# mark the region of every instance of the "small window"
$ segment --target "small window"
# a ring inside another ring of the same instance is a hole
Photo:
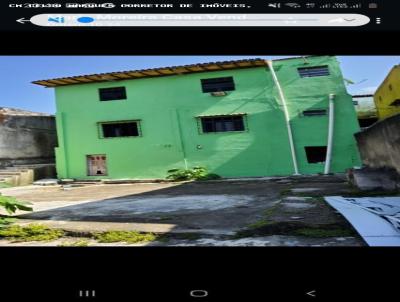
[[[304,148],[306,149],[305,150],[307,158],[308,163],[324,163],[326,159],[327,146],[309,146]]]
[[[114,87],[112,88],[100,88],[99,91],[100,101],[106,101],[119,100],[126,99],[126,88],[124,87]]]
[[[103,176],[107,175],[107,168],[106,155],[104,154],[98,154],[96,155],[87,155],[86,160],[87,158],[87,175],[90,176]]]
[[[204,133],[210,133],[225,132],[244,131],[245,129],[243,115],[238,115],[234,116],[229,116],[207,117],[201,117],[202,131]]]
[[[327,110],[323,109],[317,109],[313,110],[309,110],[303,111],[303,116],[322,116],[327,114]]]
[[[324,66],[306,67],[298,68],[298,71],[301,78],[316,77],[329,76],[330,74],[329,67],[326,65]]]
[[[140,136],[138,121],[131,121],[129,122],[119,122],[105,123],[101,123],[102,138],[126,137],[135,137]]]
[[[209,93],[226,91],[230,91],[235,90],[235,84],[233,78],[234,77],[224,77],[220,78],[202,79],[201,80],[202,89],[203,93]]]
[[[392,91],[393,89],[393,88],[392,84],[389,84],[389,90]]]

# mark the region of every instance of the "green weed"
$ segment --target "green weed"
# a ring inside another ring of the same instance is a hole
[[[17,242],[40,241],[49,241],[57,239],[65,235],[62,230],[51,229],[45,226],[37,224],[31,224],[23,227],[18,225],[14,225],[6,227],[0,230],[0,237],[8,239]]]
[[[202,167],[195,167],[191,169],[172,169],[167,171],[168,174],[167,179],[174,181],[200,180],[213,180],[222,178],[219,175],[207,172],[206,168]]]
[[[134,231],[107,231],[109,232],[105,232],[99,233],[94,235],[95,239],[102,243],[125,242],[132,244],[135,243],[139,243],[155,241],[158,237],[152,233],[141,233]]]

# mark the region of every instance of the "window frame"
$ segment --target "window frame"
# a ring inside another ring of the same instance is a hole
[[[200,83],[202,91],[202,93],[210,93],[208,94],[219,92],[235,91],[236,89],[236,85],[235,80],[233,76],[228,76],[224,77],[208,78],[206,78],[200,79]],[[219,79],[231,79],[232,81],[232,88],[234,89],[222,89],[210,91],[205,91],[204,85],[204,81],[211,80],[217,80]]]
[[[329,65],[317,65],[317,66],[299,67],[297,67],[297,72],[300,78],[302,79],[315,78],[319,78],[328,77],[332,75],[331,71],[329,67]],[[309,76],[304,76],[301,74],[301,70],[310,69],[308,70],[317,69],[323,69],[321,68],[326,68],[328,72],[328,74],[312,76],[308,75]]]
[[[314,165],[325,165],[326,161],[326,156],[327,146],[304,146],[304,150],[305,158],[307,162],[307,164]],[[325,160],[321,162],[322,161],[315,162],[311,162],[309,161],[309,157],[307,155],[307,148],[324,148],[325,150],[324,154],[325,158]]]
[[[108,87],[98,88],[99,100],[100,102],[104,102],[115,101],[127,100],[127,91],[126,86],[119,86],[115,87]],[[106,100],[102,99],[102,93],[101,95],[102,90],[108,90],[115,89],[123,89],[124,91],[124,96],[123,98],[107,99]]]
[[[201,116],[197,116],[196,118],[198,130],[199,134],[203,135],[207,135],[209,134],[214,135],[218,134],[231,133],[242,133],[249,132],[248,120],[248,116],[245,112],[240,114],[225,114],[217,115]],[[244,130],[240,130],[234,131],[236,130],[230,131],[222,131],[204,132],[203,130],[203,126],[202,119],[205,118],[225,118],[228,117],[242,117],[243,125]]]
[[[313,117],[320,117],[327,116],[328,114],[328,109],[316,108],[317,109],[302,110],[301,112],[301,116],[306,118]],[[310,112],[312,111],[317,111],[321,112],[324,111],[324,114],[308,114],[310,115],[303,114],[306,112]]]
[[[121,139],[138,138],[143,136],[142,133],[141,122],[143,121],[140,119],[136,119],[132,120],[125,120],[107,121],[103,121],[97,122],[98,136],[99,139]],[[102,125],[105,124],[116,124],[129,123],[133,123],[133,122],[137,124],[138,135],[136,136],[122,136],[108,137],[104,137],[104,134]]]

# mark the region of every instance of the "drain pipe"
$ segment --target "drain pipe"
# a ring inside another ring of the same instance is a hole
[[[177,123],[179,136],[180,144],[182,152],[184,164],[185,165],[185,169],[188,170],[188,164],[186,152],[185,147],[185,145],[183,141],[183,136],[181,124],[180,117],[178,109],[176,109],[175,112]]]
[[[283,106],[283,107],[285,118],[286,125],[288,134],[290,147],[294,170],[294,175],[300,175],[298,169],[297,158],[296,156],[294,144],[292,131],[291,127],[289,114],[287,106],[285,97],[283,91],[276,74],[273,66],[273,62],[270,60],[266,60],[266,62],[272,75],[275,84],[278,90],[280,99]]]
[[[324,174],[328,174],[330,173],[332,154],[333,143],[334,127],[334,116],[335,118],[334,111],[334,101],[337,95],[333,94],[329,94],[329,112],[328,133],[328,137],[327,148],[325,164]]]

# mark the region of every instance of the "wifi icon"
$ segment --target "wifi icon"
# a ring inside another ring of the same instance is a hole
[[[296,3],[285,3],[285,6],[287,6],[291,8],[299,8],[302,6],[300,4]]]

